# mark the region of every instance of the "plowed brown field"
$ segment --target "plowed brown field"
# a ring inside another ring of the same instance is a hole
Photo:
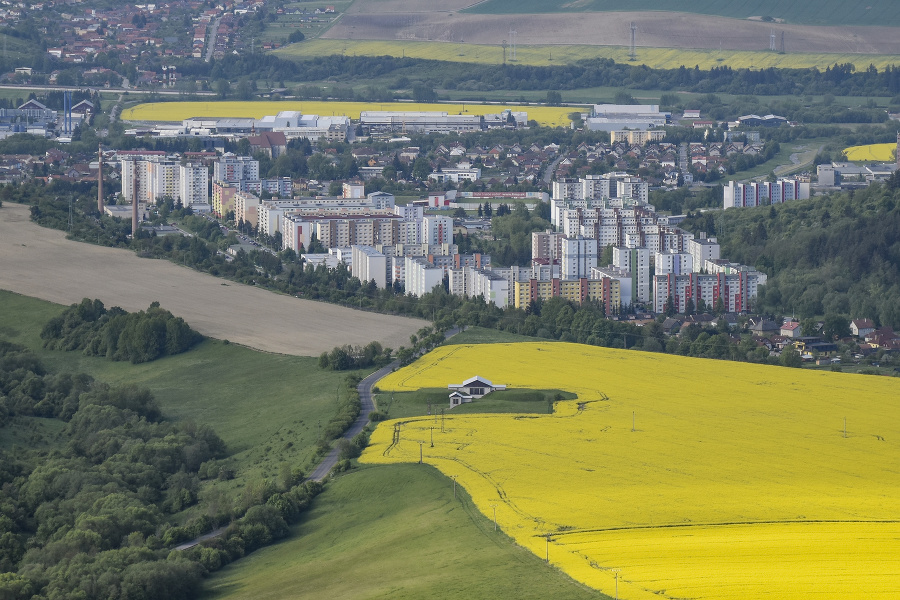
[[[227,281],[161,260],[141,259],[128,250],[108,248],[67,240],[63,232],[38,226],[30,221],[27,206],[5,204],[0,210],[0,288],[62,304],[71,304],[87,297],[100,299],[107,306],[119,306],[130,311],[146,309],[154,300],[205,335],[276,353],[313,356],[342,344],[363,345],[374,340],[394,349],[409,342],[409,336],[427,323],[421,320],[371,313],[272,293],[262,289]]]

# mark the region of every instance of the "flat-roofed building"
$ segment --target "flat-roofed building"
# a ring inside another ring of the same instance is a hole
[[[559,279],[541,280],[533,279],[515,282],[513,296],[516,308],[526,309],[534,302],[538,300],[545,301],[555,297],[562,297],[573,302],[580,303],[588,299],[600,302],[604,307],[607,314],[612,314],[619,309],[622,303],[619,280],[606,278],[598,280],[585,278],[571,280],[563,280]]]
[[[423,258],[419,258],[407,256],[404,259],[405,282],[404,282],[406,293],[419,297],[431,292],[437,286],[441,285],[443,281],[444,271],[442,268],[436,266]]]
[[[412,133],[447,133],[456,132],[479,131],[483,130],[483,117],[473,115],[451,115],[446,112],[430,111],[362,111],[360,117],[360,124],[372,131],[402,131]]]
[[[362,245],[354,245],[350,247],[352,252],[351,267],[351,273],[362,282],[374,281],[377,288],[384,289],[393,282],[388,279],[388,259],[386,255],[376,250],[374,247]]]

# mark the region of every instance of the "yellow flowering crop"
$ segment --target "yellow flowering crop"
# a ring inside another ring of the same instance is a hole
[[[780,53],[768,51],[752,51],[639,47],[635,63],[657,69],[676,69],[682,66],[692,68],[696,65],[705,70],[714,67],[726,66],[759,70],[766,68],[826,68],[836,64],[853,63],[860,71],[873,63],[880,71],[889,65],[900,64],[900,57],[893,55],[846,53]],[[503,48],[499,45],[467,44],[432,41],[382,40],[343,40],[318,38],[286,46],[273,52],[284,57],[300,59],[338,54],[350,56],[393,56],[476,64],[500,64],[503,60]],[[511,64],[545,66],[570,64],[580,60],[612,59],[619,63],[630,64],[630,48],[625,46],[575,45],[521,45],[517,46],[517,61],[507,60]]]
[[[316,114],[324,116],[340,115],[359,120],[361,111],[442,111],[452,115],[461,114],[476,115],[495,114],[507,109],[527,112],[529,120],[536,120],[541,126],[567,126],[571,123],[568,114],[579,109],[570,106],[564,107],[503,105],[489,105],[465,103],[377,103],[303,100],[299,101],[216,101],[145,103],[123,111],[122,120],[176,122],[193,117],[227,117],[258,118],[288,110],[296,110],[306,114]]]
[[[897,143],[885,143],[881,144],[875,144],[849,147],[843,150],[849,161],[864,161],[869,162],[873,161],[884,162],[888,162],[894,160],[894,152],[897,146]]]
[[[492,518],[495,506],[498,524],[519,543],[586,584],[613,596],[618,575],[619,596],[627,599],[671,597],[710,598],[890,598],[900,593],[900,387],[898,379],[771,367],[557,343],[444,346],[378,382],[382,390],[401,391],[459,383],[475,374],[515,388],[562,389],[577,393],[578,400],[561,402],[553,415],[464,415],[446,411],[442,433],[440,416],[406,419],[400,425],[400,442],[392,445],[393,421],[378,426],[361,460],[370,463],[415,462],[422,458],[465,486],[482,513]]]

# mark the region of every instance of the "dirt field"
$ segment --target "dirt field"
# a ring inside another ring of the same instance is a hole
[[[106,306],[119,306],[130,311],[146,309],[153,300],[184,319],[194,328],[206,335],[270,352],[314,357],[341,344],[363,345],[374,340],[394,349],[409,344],[409,336],[427,323],[420,320],[370,313],[276,294],[193,271],[162,260],[140,259],[128,250],[107,248],[66,240],[63,232],[40,227],[30,221],[27,206],[5,204],[0,210],[0,288],[62,304],[71,304],[87,297],[101,299]]]
[[[643,47],[744,50],[768,50],[772,31],[780,48],[782,31],[786,52],[835,53],[856,53],[900,55],[900,38],[896,28],[855,26],[833,27],[772,24],[756,21],[682,13],[656,12],[615,12],[514,15],[483,15],[452,12],[461,2],[442,4],[440,10],[427,10],[424,2],[413,0],[360,0],[322,37],[329,39],[447,41],[480,44],[500,44],[502,40],[511,41],[510,30],[517,32],[516,41],[519,45],[572,44],[628,46],[630,42],[630,23],[637,25],[636,46]]]

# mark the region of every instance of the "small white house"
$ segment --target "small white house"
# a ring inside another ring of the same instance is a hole
[[[875,325],[870,319],[855,319],[851,321],[850,328],[851,334],[857,337],[863,337],[875,331]]]
[[[480,398],[494,391],[501,391],[506,389],[506,386],[501,384],[493,384],[491,381],[477,375],[466,380],[460,384],[449,384],[447,389],[451,390],[450,396],[450,408],[464,403],[471,402],[473,399]]]

